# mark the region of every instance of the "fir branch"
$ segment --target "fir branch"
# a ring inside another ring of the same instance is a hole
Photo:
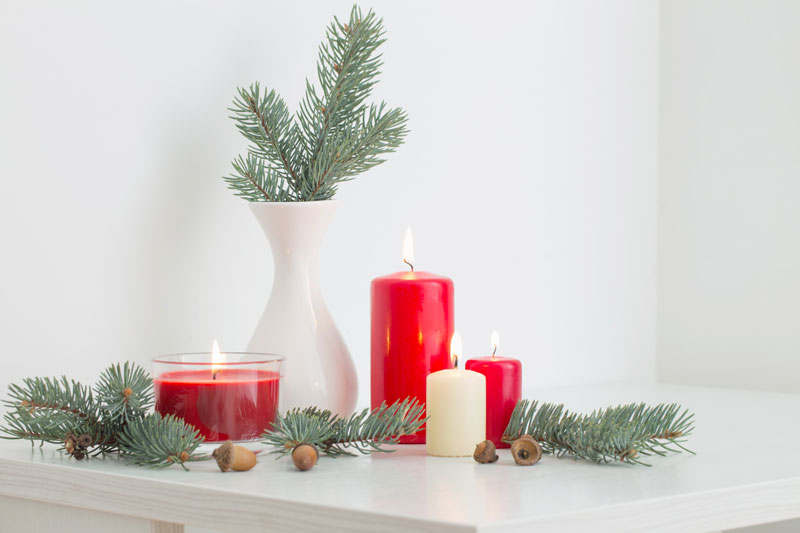
[[[153,413],[142,418],[129,421],[118,438],[120,452],[131,464],[150,467],[163,468],[177,463],[187,470],[185,463],[210,459],[210,455],[194,453],[204,439],[195,428],[181,419],[171,415],[163,416],[157,413]]]
[[[252,144],[249,150],[251,155],[267,163],[269,170],[281,179],[297,185],[298,175],[289,163],[287,154],[291,145],[292,131],[292,119],[282,98],[273,90],[262,92],[260,84],[256,82],[249,89],[239,88],[239,94],[234,100],[231,110],[238,129]],[[269,197],[265,191],[265,197],[259,201],[279,201]],[[277,195],[278,191],[273,189],[272,194]],[[231,183],[232,177],[227,180]]]
[[[693,452],[682,445],[693,430],[693,415],[676,404],[660,404],[651,407],[643,403],[622,405],[594,411],[590,414],[579,414],[566,410],[562,404],[544,403],[540,405],[537,401],[521,400],[516,405],[504,434],[503,441],[510,442],[527,433],[541,443],[543,452],[552,453],[559,457],[567,455],[600,463],[619,461],[632,464],[650,465],[640,460],[640,456],[663,455],[668,453]]]
[[[384,445],[397,443],[401,436],[415,433],[425,423],[424,406],[415,399],[408,398],[403,401],[397,401],[388,407],[385,403],[373,410],[366,409],[347,418],[341,418],[327,410],[321,410],[315,407],[291,410],[283,415],[279,414],[272,430],[268,430],[262,435],[265,443],[275,448],[273,452],[282,456],[290,453],[295,446],[305,443],[315,445],[324,454],[334,457],[342,455],[356,455],[351,449],[363,454],[375,452],[391,452]]]
[[[113,365],[104,370],[93,394],[90,388],[66,378],[30,378],[23,380],[22,385],[14,384],[9,385],[9,399],[3,402],[8,409],[4,416],[2,431],[7,439],[24,439],[57,444],[70,456],[79,459],[100,454],[121,451],[121,434],[132,423],[140,430],[154,430],[155,422],[144,417],[153,404],[152,381],[148,373],[138,365],[127,363]],[[177,425],[184,421],[163,422],[163,429],[167,432],[162,440],[152,439],[139,443],[128,443],[128,447],[137,459],[147,452],[158,458],[163,443],[183,443],[176,448],[179,460],[183,450],[189,449],[188,455],[192,457],[191,439],[185,440],[176,437]],[[196,434],[194,428],[188,427]]]
[[[154,400],[152,379],[147,371],[136,363],[125,362],[124,365],[116,364],[109,367],[101,374],[99,382],[95,386],[95,395],[100,404],[103,415],[104,422],[123,424],[134,418],[141,418],[152,408]]]
[[[387,109],[385,103],[367,106],[365,102],[377,81],[382,62],[377,50],[385,41],[382,21],[371,11],[365,14],[357,6],[353,6],[347,24],[335,18],[326,31],[326,41],[320,44],[317,71],[321,94],[307,79],[305,95],[295,117],[290,116],[287,106],[274,90],[262,92],[257,82],[248,89],[240,88],[231,110],[240,132],[252,143],[246,159],[240,156],[233,161],[234,173],[224,179],[237,195],[251,201],[309,201],[329,199],[335,195],[339,184],[385,161],[381,156],[394,151],[402,144],[407,133],[407,114],[401,109]]]
[[[236,191],[235,194],[252,202],[263,201],[271,201],[278,196],[279,183],[275,177],[275,172],[271,173],[265,169],[263,162],[252,154],[248,154],[246,159],[240,156],[232,162],[235,174],[224,178],[231,189]]]
[[[9,399],[2,402],[8,409],[4,416],[5,425],[1,430],[10,438],[16,438],[63,444],[66,434],[73,430],[84,429],[87,425],[93,427],[100,423],[100,412],[89,388],[76,381],[60,378],[25,378],[21,385],[9,384]]]

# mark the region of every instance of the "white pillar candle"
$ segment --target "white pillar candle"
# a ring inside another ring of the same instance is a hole
[[[426,424],[426,451],[428,455],[438,456],[459,457],[472,456],[475,446],[486,438],[486,381],[483,375],[473,371],[457,369],[457,357],[461,354],[460,337],[456,332],[451,341],[451,352],[456,368],[442,370],[428,375],[426,385],[426,414],[429,418]]]

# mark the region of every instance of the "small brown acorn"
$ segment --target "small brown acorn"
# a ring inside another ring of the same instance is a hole
[[[292,449],[292,459],[295,466],[301,471],[305,471],[309,470],[315,466],[318,460],[319,456],[318,450],[314,445],[306,443],[301,443]]]
[[[523,435],[514,441],[511,445],[511,452],[516,464],[526,466],[534,464],[540,460],[542,455],[540,444],[535,439],[528,435]]]
[[[245,447],[234,445],[232,441],[227,441],[212,452],[212,455],[216,460],[219,467],[222,472],[226,472],[231,470],[238,471],[246,471],[252,469],[255,465],[257,461],[255,453]]]
[[[489,440],[485,440],[477,445],[474,452],[473,457],[476,462],[484,464],[496,462],[499,458],[496,452],[496,448],[493,442]]]
[[[87,434],[81,434],[77,439],[77,443],[79,447],[85,448],[89,447],[93,444],[93,440],[91,435]]]
[[[71,455],[76,451],[77,445],[77,440],[72,433],[68,433],[65,439],[64,448],[67,453]]]

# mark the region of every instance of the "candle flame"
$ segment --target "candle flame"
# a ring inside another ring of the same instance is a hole
[[[412,232],[410,227],[407,227],[405,234],[403,246],[403,261],[411,267],[411,271],[414,272],[414,248]]]
[[[222,364],[225,363],[225,354],[220,352],[219,346],[217,341],[215,338],[212,345],[211,363],[212,361],[212,373],[214,376],[222,370]]]
[[[497,330],[493,330],[491,334],[492,356],[493,358],[496,354],[499,346],[499,334]]]
[[[460,334],[455,331],[451,339],[450,347],[450,351],[451,359],[453,362],[453,367],[456,368],[458,367],[458,359],[462,352],[462,342]]]

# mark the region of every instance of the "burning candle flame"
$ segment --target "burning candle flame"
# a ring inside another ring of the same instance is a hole
[[[450,348],[450,353],[454,368],[458,368],[458,359],[462,352],[462,342],[460,334],[455,331],[451,339]]]
[[[217,375],[222,369],[222,365],[225,361],[225,354],[221,353],[219,347],[217,340],[216,339],[213,341],[211,359],[212,363],[212,374],[215,380]]]
[[[410,227],[407,227],[405,234],[403,246],[403,261],[410,266],[412,273],[414,270],[414,251],[413,238]]]
[[[499,346],[499,334],[497,330],[493,330],[491,334],[492,356],[493,357],[495,357]]]

